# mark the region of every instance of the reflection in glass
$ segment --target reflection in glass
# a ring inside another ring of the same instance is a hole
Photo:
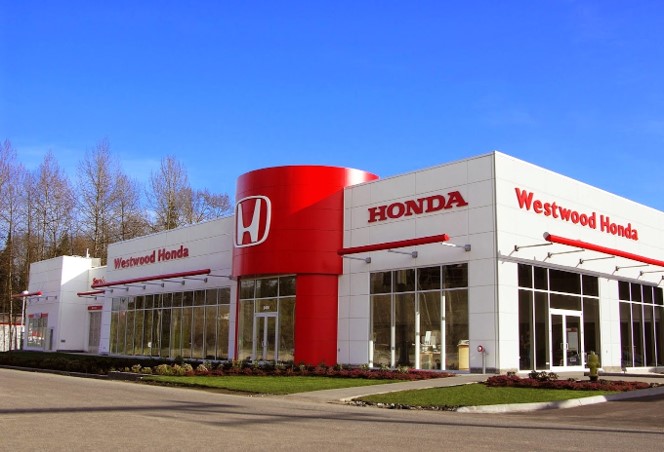
[[[378,294],[389,293],[392,291],[392,287],[391,283],[392,279],[392,272],[388,271],[389,272],[382,272],[372,273],[370,276],[370,285],[372,294]]]
[[[533,288],[532,275],[532,265],[518,264],[518,283],[519,287],[529,288]]]
[[[460,369],[461,360],[459,354],[459,346],[462,341],[467,341],[469,336],[468,313],[468,292],[464,290],[456,290],[454,291],[445,291],[445,302],[446,364],[446,369]],[[468,370],[466,361],[463,370]]]
[[[520,355],[519,366],[520,370],[530,370],[534,369],[533,365],[534,361],[533,357],[534,351],[532,340],[533,334],[533,291],[519,290],[519,357]]]
[[[554,293],[550,293],[550,308],[553,309],[578,310],[581,310],[581,297],[573,295],[566,295]]]
[[[565,365],[563,352],[564,354],[563,331],[564,327],[561,315],[555,315],[551,314],[551,332],[552,354],[552,366],[563,366]]]
[[[134,353],[134,325],[135,311],[131,310],[127,310],[126,321],[125,344],[124,354],[130,355]]]
[[[600,325],[599,318],[599,300],[597,299],[584,297],[583,302],[584,341],[584,353],[596,352],[601,362]]]
[[[393,272],[394,286],[394,292],[411,292],[415,290],[415,269],[407,269],[405,270],[398,270]]]
[[[436,267],[421,268],[417,269],[418,289],[419,291],[436,290],[441,288],[441,266],[434,266]]]
[[[373,346],[373,365],[377,367],[384,367],[392,365],[391,354],[391,295],[373,295],[370,297],[371,313],[371,335]]]
[[[548,302],[546,294],[547,293],[535,292],[534,308],[535,316],[535,361],[536,369],[549,369],[549,336],[548,332],[549,316]]]
[[[171,331],[170,335],[171,339],[171,347],[170,352],[168,356],[175,357],[182,357],[182,308],[176,309],[171,309]]]
[[[633,366],[633,350],[632,343],[631,320],[631,304],[622,302],[620,304],[620,322],[621,344],[621,360],[623,368]]]
[[[240,299],[251,299],[255,297],[255,290],[256,280],[252,279],[241,279],[239,290],[240,294],[239,295]]]
[[[295,296],[296,292],[295,291],[295,276],[289,276],[279,277],[279,296],[282,297],[291,296]]]
[[[238,338],[238,356],[239,360],[252,359],[252,349],[253,343],[252,339],[254,320],[254,300],[240,300],[240,307],[239,323],[238,327],[239,331]]]
[[[111,317],[110,340],[110,348],[109,352],[112,354],[120,354],[118,345],[118,337],[119,319],[120,313],[116,311],[111,313]]]
[[[641,294],[641,290],[642,288],[640,284],[632,283],[630,284],[631,288],[631,291],[630,289],[631,295],[631,301],[639,302],[642,301]]]
[[[205,359],[215,359],[217,355],[216,352],[217,330],[218,320],[217,321],[218,312],[217,314],[218,307],[214,305],[209,305],[204,307],[205,313],[205,338],[203,344],[203,355]]]
[[[172,306],[173,308],[177,308],[182,307],[182,303],[183,293],[179,292],[175,293],[173,293],[172,302]]]
[[[132,354],[137,355],[143,354],[144,325],[144,319],[145,311],[141,309],[135,312],[135,332],[134,349]]]
[[[550,291],[555,292],[561,292],[571,294],[581,294],[581,276],[580,274],[559,270],[549,269],[549,277]]]
[[[634,366],[644,366],[643,347],[643,337],[642,314],[642,305],[638,304],[632,304],[632,334],[633,338],[634,360]]]
[[[278,278],[267,278],[256,280],[256,298],[261,298],[278,297]]]
[[[420,364],[422,369],[441,369],[441,333],[442,329],[441,294],[439,290],[432,292],[425,292],[419,293],[420,335]]]
[[[216,355],[217,359],[227,359],[229,356],[229,334],[230,304],[222,304],[218,306],[217,335],[217,350]]]
[[[649,305],[643,305],[643,323],[645,344],[644,355],[645,361],[644,366],[654,366],[656,361],[655,354],[654,332],[653,311],[653,306]]]
[[[197,359],[201,359],[205,357],[204,352],[205,328],[205,307],[200,306],[192,308],[192,331],[191,335],[192,339],[192,353],[191,357]]]
[[[182,352],[181,356],[184,358],[191,358],[193,350],[192,349],[192,330],[193,312],[191,307],[186,307],[181,309],[182,341]]]
[[[548,283],[548,272],[546,268],[540,267],[533,267],[534,273],[534,281],[535,289],[546,290],[549,288]]]
[[[395,340],[394,342],[396,354],[395,358],[397,366],[407,366],[412,367],[414,364],[415,342],[415,300],[413,292],[412,293],[400,294],[394,296],[395,315]]]
[[[125,350],[126,328],[126,310],[124,310],[119,312],[117,334],[117,353],[122,355],[126,354]]]
[[[278,361],[292,361],[294,358],[294,336],[295,314],[295,300],[294,296],[289,298],[281,298],[279,301],[279,314],[278,318],[279,324],[279,340]]]
[[[161,309],[161,328],[160,351],[160,357],[171,357],[170,353],[171,335],[171,329],[172,309]]]
[[[465,263],[463,264],[449,265],[443,266],[443,280],[445,288],[460,288],[468,286],[468,275],[467,264]]]
[[[662,319],[664,311],[664,308],[659,306],[655,306],[654,310],[655,338],[656,348],[657,352],[655,365],[660,366],[664,365],[664,326],[662,323]]]

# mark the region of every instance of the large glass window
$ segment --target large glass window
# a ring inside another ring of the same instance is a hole
[[[547,370],[554,366],[573,366],[585,364],[584,352],[594,351],[600,356],[599,311],[599,286],[597,277],[524,264],[518,264],[519,303],[519,369],[524,370]]]
[[[249,279],[240,281],[240,312],[238,330],[238,358],[242,360],[246,359],[288,361],[292,361],[294,357],[295,304],[295,290],[296,280],[295,276],[283,276],[257,279]]]
[[[217,288],[204,291],[194,291],[121,297],[112,299],[110,350],[111,354],[128,355],[157,356],[174,358],[179,357],[190,359],[226,359],[228,355],[228,347],[230,296],[230,288]]]
[[[45,348],[45,341],[48,317],[40,315],[38,316],[29,316],[27,324],[27,347],[34,347]]]
[[[371,317],[370,364],[376,367],[385,366],[391,367],[400,366],[416,367],[426,369],[468,369],[468,286],[467,263],[454,265],[414,268],[372,273],[370,277],[370,301]]]
[[[664,362],[664,344],[662,344],[662,338],[664,327],[661,322],[664,307],[662,306],[663,292],[659,287],[623,281],[618,281],[620,304],[620,323],[622,362],[622,367],[650,367],[661,366]]]

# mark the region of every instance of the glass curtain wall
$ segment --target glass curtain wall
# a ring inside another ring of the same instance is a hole
[[[662,288],[623,281],[618,282],[620,305],[620,324],[622,359],[622,367],[652,367],[664,365],[664,328],[662,321],[664,310],[664,300]]]
[[[586,363],[586,353],[593,351],[600,356],[599,289],[597,277],[518,263],[519,307],[519,370],[548,370],[552,367],[581,365]],[[567,327],[565,332],[557,330],[564,315]],[[569,340],[573,337],[579,338],[580,347]],[[581,323],[577,325],[577,318],[581,318]],[[554,318],[555,326],[551,323]]]
[[[294,275],[254,279],[241,279],[240,284],[238,330],[238,359],[243,360],[265,360],[285,362],[294,360],[294,331],[296,302],[295,291],[296,279]]]
[[[370,364],[375,367],[390,367],[403,366],[427,369],[468,369],[467,343],[468,339],[468,316],[467,263],[454,265],[404,269],[372,273],[370,277]]]
[[[110,346],[110,354],[195,359],[206,359],[219,360],[228,358],[228,339],[230,316],[230,287],[205,290],[121,297],[117,297],[112,300]]]

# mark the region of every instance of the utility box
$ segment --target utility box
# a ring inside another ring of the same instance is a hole
[[[470,370],[469,361],[469,340],[460,340],[458,344],[458,362],[459,360],[458,366],[459,370]]]

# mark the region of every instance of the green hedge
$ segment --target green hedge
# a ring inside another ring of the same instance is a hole
[[[0,365],[74,372],[105,375],[112,370],[120,370],[138,364],[145,366],[155,366],[165,363],[172,363],[172,360],[137,357],[118,357],[87,355],[57,352],[11,351],[0,353]]]

